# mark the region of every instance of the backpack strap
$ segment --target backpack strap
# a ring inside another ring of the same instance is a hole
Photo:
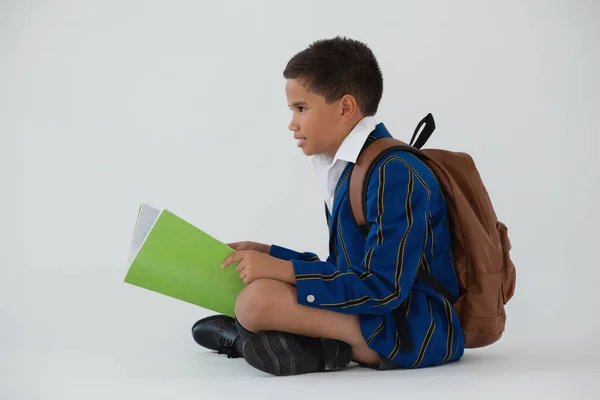
[[[459,299],[449,290],[445,287],[443,283],[436,278],[429,272],[425,271],[422,267],[417,272],[417,278],[421,280],[424,284],[428,286],[434,290],[439,294],[448,300],[451,305],[454,305]]]

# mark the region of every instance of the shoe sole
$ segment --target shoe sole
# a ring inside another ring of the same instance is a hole
[[[244,343],[244,357],[249,364],[259,370],[277,376],[286,376],[331,370],[339,370],[345,368],[351,361],[352,351],[348,344],[336,340],[309,338],[296,335],[283,332],[268,331],[255,334]]]

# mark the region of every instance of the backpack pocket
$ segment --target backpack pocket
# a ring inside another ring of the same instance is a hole
[[[501,222],[497,222],[497,228],[502,250],[502,262],[501,279],[503,303],[507,304],[514,294],[516,282],[516,272],[515,267],[510,257],[511,243],[508,234],[508,229],[505,224]]]

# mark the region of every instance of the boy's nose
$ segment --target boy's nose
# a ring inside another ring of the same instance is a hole
[[[289,130],[295,132],[299,130],[299,126],[293,120],[289,122],[288,128]]]

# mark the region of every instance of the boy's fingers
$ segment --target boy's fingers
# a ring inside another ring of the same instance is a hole
[[[243,271],[245,267],[246,266],[242,263],[244,262],[239,262],[236,267],[236,271],[239,272]]]
[[[244,252],[235,252],[226,258],[220,268],[224,268],[231,264],[235,262],[238,262],[242,260],[244,256]]]

